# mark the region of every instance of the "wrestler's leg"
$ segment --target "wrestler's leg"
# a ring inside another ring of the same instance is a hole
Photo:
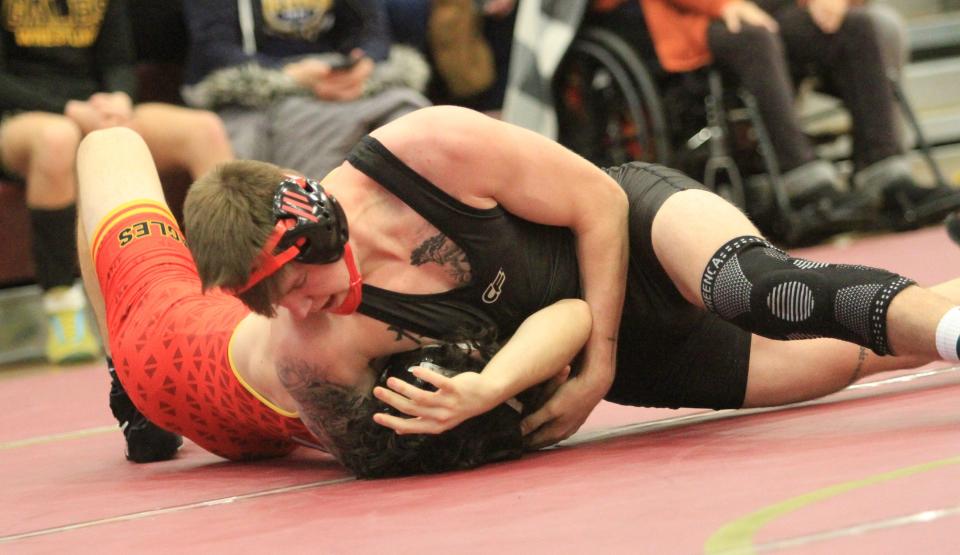
[[[110,408],[120,424],[126,441],[126,457],[133,462],[154,462],[172,458],[182,443],[180,436],[160,428],[145,418],[129,399],[115,373],[110,356],[105,304],[94,262],[89,237],[103,218],[119,206],[134,200],[152,200],[163,203],[163,195],[150,154],[141,138],[129,129],[115,128],[91,133],[81,144],[77,159],[79,206],[77,245],[82,278],[100,329],[108,359],[108,367],[111,377]]]
[[[86,237],[93,237],[98,224],[117,207],[136,200],[150,200],[165,204],[159,177],[150,152],[142,137],[130,129],[118,127],[93,132],[82,140],[77,157],[78,193],[80,209],[79,222]]]
[[[106,315],[103,297],[97,277],[87,236],[85,231],[81,225],[78,217],[77,234],[77,251],[82,281],[90,306],[94,313],[102,341],[105,355],[110,358],[108,332],[106,322]]]
[[[716,195],[700,190],[688,190],[672,195],[661,207],[654,220],[652,230],[652,242],[658,259],[682,295],[695,306],[704,307],[701,291],[704,270],[722,246],[732,239],[741,236],[759,236],[757,230],[739,210]],[[920,362],[940,359],[935,342],[937,326],[941,319],[956,303],[942,296],[912,285],[896,295],[890,303],[886,318],[886,335],[892,352],[903,355],[920,355]],[[748,330],[757,333],[761,330]]]
[[[136,106],[129,126],[143,137],[151,152],[157,168],[161,171],[176,169],[186,170],[194,180],[219,164],[234,158],[227,134],[219,117],[212,112],[159,103],[146,103]]]
[[[928,356],[878,356],[866,348],[834,339],[817,339],[801,341],[778,341],[754,335],[752,338],[747,390],[743,407],[773,406],[817,398],[837,391],[868,375],[886,371],[914,368],[930,361]],[[954,304],[960,304],[960,279],[955,279],[930,288],[931,293],[941,295]]]

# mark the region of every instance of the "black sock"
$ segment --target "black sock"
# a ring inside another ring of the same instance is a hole
[[[62,209],[48,210],[31,208],[29,211],[33,236],[32,250],[36,267],[36,279],[42,290],[48,290],[54,287],[72,285],[78,273],[76,246],[76,208],[74,204]]]

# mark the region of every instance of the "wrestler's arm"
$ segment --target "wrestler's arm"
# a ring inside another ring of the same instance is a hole
[[[530,439],[534,446],[550,444],[572,435],[608,391],[614,376],[617,335],[624,297],[628,244],[626,195],[617,183],[597,167],[553,141],[532,132],[465,109],[446,106],[423,109],[398,119],[372,134],[414,169],[455,197],[469,205],[487,207],[499,204],[512,213],[533,222],[570,228],[577,237],[577,252],[584,298],[591,307],[593,323],[580,374],[563,385],[543,407],[524,421],[524,432],[534,434]]]
[[[529,388],[561,374],[586,341],[591,329],[590,307],[580,299],[565,299],[544,308],[528,317],[511,338],[486,365],[481,373],[465,372],[449,378],[425,368],[416,367],[412,371],[417,377],[437,387],[437,391],[429,392],[392,377],[387,382],[388,388],[374,387],[374,396],[412,418],[402,418],[382,413],[374,415],[375,421],[400,433],[441,433],[472,417],[488,411]]]

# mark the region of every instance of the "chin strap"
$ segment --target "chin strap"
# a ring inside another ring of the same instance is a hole
[[[350,280],[348,293],[341,305],[331,310],[334,314],[343,315],[348,315],[354,313],[361,303],[362,297],[362,276],[358,270],[352,252],[349,242],[344,245],[344,253],[343,257],[348,270]]]

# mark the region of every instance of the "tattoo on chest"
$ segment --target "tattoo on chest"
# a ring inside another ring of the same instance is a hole
[[[426,240],[412,251],[410,261],[413,266],[420,266],[431,263],[437,264],[443,267],[447,274],[455,278],[459,284],[467,283],[470,278],[470,268],[464,252],[444,235],[440,233]]]
[[[389,332],[395,333],[394,341],[398,342],[404,339],[408,339],[413,341],[418,345],[422,344],[421,340],[419,336],[408,331],[395,325],[391,325],[387,328]]]

